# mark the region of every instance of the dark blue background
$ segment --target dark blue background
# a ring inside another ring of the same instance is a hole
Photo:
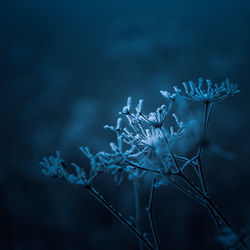
[[[211,1],[146,1],[132,0],[120,1],[109,0],[67,1],[29,0],[17,1],[8,0],[0,2],[0,87],[1,112],[0,225],[0,249],[30,250],[57,249],[63,250],[76,249],[138,249],[138,244],[134,237],[83,190],[79,190],[65,183],[47,178],[41,173],[38,161],[60,149],[65,160],[79,163],[83,166],[88,166],[78,149],[79,145],[88,145],[95,151],[106,149],[111,135],[103,130],[103,125],[115,123],[118,113],[129,95],[137,98],[145,98],[146,111],[152,111],[165,101],[159,94],[160,89],[171,89],[173,85],[202,76],[219,82],[228,77],[239,84],[241,91],[239,95],[216,106],[209,132],[210,142],[234,154],[231,161],[208,150],[206,161],[206,172],[211,193],[226,215],[238,229],[246,227],[250,220],[249,175],[249,125],[250,89],[249,85],[250,31],[250,4],[248,0]],[[159,189],[156,196],[155,213],[163,249],[221,249],[221,245],[215,242],[217,231],[205,209],[173,188]],[[117,187],[112,178],[106,176],[97,183],[97,188],[127,216],[134,212],[132,185],[127,183]],[[187,113],[185,107],[179,107],[178,116],[185,121],[200,118],[200,106]],[[140,189],[143,203],[147,197],[148,188],[144,186]]]

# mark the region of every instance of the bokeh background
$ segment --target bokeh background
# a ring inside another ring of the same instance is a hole
[[[209,146],[206,158],[206,173],[211,195],[238,230],[247,230],[250,220],[249,126],[250,89],[249,85],[250,31],[250,2],[246,0],[159,1],[137,0],[116,1],[112,0],[52,1],[27,0],[19,1],[9,0],[0,2],[0,100],[1,104],[0,231],[0,250],[43,250],[58,249],[62,250],[89,249],[97,250],[138,249],[138,243],[134,236],[106,211],[85,191],[42,175],[39,163],[43,157],[60,150],[65,161],[76,162],[87,168],[88,164],[77,147],[88,144],[94,152],[107,148],[112,136],[103,130],[103,124],[114,124],[120,110],[130,95],[136,100],[144,98],[146,111],[153,111],[157,106],[166,102],[159,94],[160,89],[171,89],[173,85],[189,80],[195,80],[200,76],[219,82],[228,77],[239,84],[241,91],[239,95],[216,106],[209,129]],[[222,249],[220,244],[216,242],[217,231],[206,210],[195,202],[170,186],[157,191],[154,210],[163,249]],[[133,190],[132,184],[127,182],[117,187],[110,176],[104,176],[97,183],[98,190],[128,217],[134,213]],[[180,106],[176,112],[183,121],[199,120],[202,107]],[[149,191],[147,184],[140,187],[141,203],[145,203]],[[148,228],[146,221],[143,228]]]

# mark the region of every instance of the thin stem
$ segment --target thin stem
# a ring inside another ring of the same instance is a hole
[[[203,145],[201,144],[199,148],[199,151],[197,159],[197,163],[198,163],[197,167],[195,167],[197,175],[198,175],[202,188],[203,192],[207,195],[208,195],[208,189],[206,184],[204,175],[203,170],[201,164],[202,149]],[[210,105],[212,105],[210,109],[210,111],[208,111],[209,105],[207,102],[205,105],[205,112],[203,124],[203,131],[202,138],[204,139],[208,129],[208,126],[212,111],[213,107],[213,104]],[[220,235],[222,236],[222,243],[225,250],[226,248],[223,238],[223,233],[221,227],[221,225],[217,217],[215,212],[213,210],[209,205],[206,205],[207,208],[210,214],[216,225]],[[207,114],[208,112],[208,116]]]
[[[221,239],[222,243],[224,249],[226,250],[228,249],[225,244],[223,232],[221,226],[221,224],[218,218],[217,217],[216,213],[208,206],[207,205],[208,212],[209,210],[210,215],[214,221],[214,223],[215,223],[220,235],[221,235]]]
[[[185,162],[190,161],[188,158],[176,155],[174,155],[175,158],[183,162]],[[197,162],[196,164],[195,160],[191,161],[193,162],[190,162],[190,166],[191,165],[195,167],[197,166]],[[198,159],[197,158],[197,157],[196,155],[194,159]]]
[[[136,181],[134,181],[133,184],[134,188],[135,202],[135,219],[136,225],[140,233],[140,225],[139,227],[140,221],[140,208],[139,193],[138,186]],[[141,240],[139,240],[139,244],[140,250],[143,250],[143,246]]]
[[[181,191],[190,197],[200,202],[201,204],[206,205],[211,216],[217,226],[218,230],[222,236],[223,236],[220,223],[215,213],[206,203],[206,201],[202,200],[200,197],[193,194],[188,190],[183,187],[174,181],[173,179],[169,178],[169,181],[174,185]],[[226,248],[224,244],[223,238],[222,239],[223,246],[226,250]]]
[[[209,103],[207,101],[205,104],[205,109],[203,123],[202,134],[201,141],[202,139],[201,144],[198,150],[198,157],[200,157],[202,153],[203,147],[203,141],[205,136],[207,125],[207,120],[209,107]]]
[[[224,249],[228,249],[227,248],[224,241],[223,231],[222,230],[220,221],[218,219],[216,214],[211,207],[207,204],[206,206],[213,220],[216,225],[220,235],[221,235],[221,239]],[[207,186],[204,180],[204,175],[202,174],[203,172],[202,170],[200,156],[198,159],[198,167],[195,169],[197,169],[197,173],[199,177],[200,182],[204,193],[207,195],[208,195],[208,191]]]
[[[237,237],[239,240],[242,246],[246,249],[248,249],[248,248],[244,241],[238,233],[232,226],[230,223],[222,213],[216,206],[209,197],[197,188],[184,174],[182,174],[180,175],[189,186],[206,200],[207,204],[217,215],[223,222],[226,226],[228,226]]]
[[[131,223],[126,219],[118,212],[114,209],[112,205],[107,202],[94,188],[90,186],[86,186],[87,189],[94,198],[95,198],[108,210],[130,230],[148,249],[155,249],[141,234],[136,228],[132,226],[132,223]]]
[[[203,189],[206,194],[207,192],[207,186],[205,182],[204,174],[201,167],[201,159],[203,147],[202,143],[201,143],[198,150],[197,157],[198,162],[197,166],[194,166],[197,172],[197,173],[201,179],[201,184]],[[209,111],[209,104],[207,101],[205,104],[205,108],[203,124],[202,135],[202,141],[205,137],[205,135],[207,131],[210,117],[211,117],[212,110],[213,108],[213,104],[210,105],[212,105]]]
[[[153,217],[153,204],[155,193],[155,189],[156,177],[154,177],[151,187],[150,195],[149,200],[148,207],[146,208],[148,215],[149,222],[151,230],[153,235],[155,246],[156,246],[156,250],[160,250],[159,238],[157,232],[155,224]]]
[[[215,205],[210,198],[192,183],[184,174],[178,165],[178,163],[174,155],[171,151],[166,137],[165,136],[165,135],[161,128],[162,135],[163,134],[166,145],[168,148],[172,161],[174,165],[178,171],[179,172],[179,176],[183,178],[184,181],[195,191],[201,196],[203,197],[208,204],[213,210],[220,218],[224,223],[226,225],[227,225],[238,238],[242,246],[246,249],[248,249],[244,241],[241,237],[234,229],[229,222],[225,217]],[[206,107],[206,112],[204,120],[206,121],[207,113],[207,105]],[[201,151],[199,150],[198,156],[202,155],[201,154]],[[205,129],[202,130],[205,131]]]
[[[216,214],[211,207],[207,204],[206,206],[209,212],[209,213],[213,220],[218,230],[220,235],[221,235],[221,239],[223,247],[226,250],[227,248],[224,241],[223,237],[223,233],[220,222],[218,219]],[[199,156],[198,161],[198,167],[196,168],[203,191],[206,195],[208,195],[208,191],[207,186],[204,180],[204,175],[202,174],[203,172],[201,166],[201,161]]]
[[[205,180],[203,169],[201,163],[202,153],[202,151],[204,155],[203,145],[201,144],[198,151],[197,164],[197,165],[195,168],[197,174],[199,178],[202,188],[203,192],[208,196],[208,188],[206,183]],[[214,105],[213,102],[211,105],[209,110],[209,103],[205,103],[205,113],[203,123],[203,131],[202,138],[205,138],[208,128],[209,123]],[[220,235],[221,235],[222,244],[225,250],[226,248],[227,250],[223,237],[223,233],[219,219],[218,219],[216,214],[213,210],[209,205],[206,205],[207,208],[210,214],[216,225]]]
[[[184,169],[186,166],[191,165],[193,164],[191,163],[197,159],[197,156],[194,156],[193,158],[186,160],[186,162],[182,165],[182,169]]]
[[[206,123],[205,134],[207,133],[208,127],[212,112],[214,107],[214,103],[211,103],[210,105],[210,109],[208,115]]]
[[[179,184],[172,178],[169,178],[170,183],[172,184],[178,189],[185,194],[193,199],[198,201],[199,202],[204,205],[206,204],[206,201],[202,200],[198,195],[194,195],[194,194],[189,191],[191,190],[189,190],[184,187],[183,187]]]
[[[128,161],[125,162],[127,163],[133,167],[137,168],[141,170],[150,172],[154,173],[161,174],[161,171],[155,169],[147,168],[140,166],[135,163]]]
[[[198,164],[197,169],[198,171],[197,172],[199,176],[200,181],[202,188],[202,189],[207,196],[208,194],[208,190],[207,185],[205,181],[204,173],[201,165],[201,157],[199,156],[197,160]]]
[[[202,167],[201,166],[201,160],[203,148],[203,143],[201,143],[198,150],[197,159],[197,164],[198,162],[197,169],[198,170],[197,173],[198,173],[202,188],[205,194],[208,195],[208,191]],[[205,104],[205,108],[203,124],[202,135],[202,140],[204,140],[208,126],[208,116],[210,119],[211,115],[211,108],[209,113],[208,115],[209,108],[209,104],[207,101]]]

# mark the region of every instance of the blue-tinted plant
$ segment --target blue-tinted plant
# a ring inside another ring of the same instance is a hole
[[[66,179],[69,183],[82,186],[87,190],[108,210],[119,220],[140,240],[140,249],[143,245],[149,249],[160,249],[160,245],[155,223],[153,216],[153,205],[155,192],[158,187],[171,184],[190,197],[198,201],[207,208],[217,227],[220,235],[219,239],[223,244],[224,248],[227,249],[240,246],[245,249],[248,249],[244,239],[234,228],[215,204],[212,200],[209,194],[203,171],[202,160],[205,150],[203,139],[206,135],[211,114],[215,103],[219,102],[238,93],[237,85],[230,82],[228,79],[219,85],[213,83],[208,79],[205,85],[201,77],[197,84],[190,81],[188,83],[183,83],[183,90],[175,86],[173,94],[166,91],[161,91],[161,94],[170,102],[167,106],[163,105],[153,112],[148,115],[143,113],[143,100],[140,101],[133,111],[132,106],[132,98],[128,97],[127,104],[119,114],[126,119],[126,123],[122,127],[123,120],[119,117],[115,126],[104,126],[105,129],[109,129],[116,134],[116,142],[110,142],[110,152],[101,151],[96,154],[92,154],[88,148],[79,147],[83,154],[89,159],[90,165],[90,170],[87,176],[85,170],[75,164],[71,164],[75,171],[69,171],[70,168],[61,157],[58,151],[55,157],[44,158],[41,164],[43,167],[43,173],[47,175]],[[180,121],[175,114],[170,115],[177,96],[181,96],[191,101],[203,103],[204,107],[204,117],[202,123],[202,139],[195,154],[191,158],[187,158],[179,154],[173,146],[176,140],[181,141],[189,131],[184,123]],[[109,173],[114,176],[115,181],[120,184],[124,178],[128,178],[133,184],[135,189],[136,215],[134,220],[128,220],[120,213],[105,199],[98,192],[94,187],[95,179],[105,172]],[[148,217],[151,233],[143,233],[141,228],[139,228],[139,201],[137,188],[141,181],[150,178],[152,179],[151,188],[148,205],[146,209]],[[185,172],[187,168],[193,168],[200,181],[200,186],[195,185]],[[170,117],[174,118],[176,125],[168,127],[166,125],[166,119]]]

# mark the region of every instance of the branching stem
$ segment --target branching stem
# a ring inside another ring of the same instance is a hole
[[[220,218],[224,223],[224,224],[228,226],[237,237],[242,245],[245,249],[249,249],[248,248],[244,241],[239,234],[232,226],[229,222],[219,210],[213,205],[211,207],[211,205],[210,201],[207,205],[207,208],[218,229],[219,232],[222,237],[222,243],[224,248],[227,249],[224,243],[223,237],[223,233],[220,222],[217,216],[221,217]],[[201,161],[203,150],[203,145],[201,142],[199,149],[198,148],[197,163],[198,163],[196,168],[203,192],[207,197],[208,195],[208,191],[207,184],[206,184],[203,170]],[[209,122],[213,108],[214,104],[211,104],[210,110],[209,107],[209,103],[205,102],[205,111],[203,123],[203,127],[202,138],[204,139],[206,135],[208,128]],[[216,209],[213,208],[215,207]]]
[[[185,181],[187,185],[203,198],[207,203],[207,207],[208,205],[213,211],[218,217],[222,220],[224,224],[228,226],[237,237],[242,245],[245,249],[249,249],[248,248],[244,241],[238,233],[232,226],[229,222],[221,212],[212,201],[208,196],[206,191],[205,190],[207,190],[206,186],[205,181],[203,183],[204,177],[203,175],[203,181],[201,176],[202,185],[204,185],[204,186],[204,192],[202,191],[188,179],[179,166],[177,161],[169,146],[168,141],[164,133],[161,128],[161,131],[163,135],[165,143],[167,147],[172,160],[173,164],[179,173],[179,176]],[[205,112],[204,121],[204,126],[203,131],[205,132],[207,124],[207,119],[208,105],[206,105]],[[198,157],[200,157],[202,152],[201,153],[201,149],[199,149],[198,153]]]

